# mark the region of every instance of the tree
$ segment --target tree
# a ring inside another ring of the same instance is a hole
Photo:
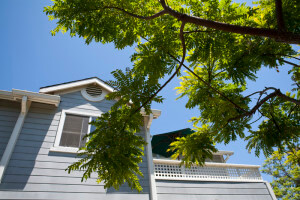
[[[137,175],[141,175],[138,165],[142,160],[144,140],[136,135],[142,122],[142,117],[139,111],[142,107],[149,115],[152,102],[163,102],[163,97],[157,95],[174,77],[179,76],[182,81],[178,90],[181,96],[188,96],[187,108],[199,108],[200,116],[192,118],[195,128],[195,133],[174,143],[171,149],[177,153],[184,155],[184,161],[188,166],[192,163],[203,164],[206,157],[211,157],[216,150],[214,143],[219,142],[228,143],[239,138],[248,140],[248,150],[255,149],[257,156],[261,150],[268,156],[274,147],[282,149],[284,145],[299,136],[299,113],[300,95],[299,88],[300,76],[299,65],[285,58],[300,59],[289,43],[300,44],[300,8],[298,0],[260,0],[257,7],[250,7],[243,4],[232,3],[228,0],[187,0],[183,1],[147,0],[92,0],[88,1],[74,0],[54,0],[52,5],[44,9],[50,19],[56,19],[57,27],[51,32],[54,36],[58,31],[69,32],[71,36],[83,37],[88,45],[90,42],[113,43],[117,49],[135,45],[137,51],[130,57],[134,67],[112,72],[115,79],[108,83],[117,90],[106,97],[110,99],[120,99],[109,111],[95,121],[96,130],[88,135],[90,139],[83,149],[85,157],[68,168],[69,172],[80,169],[85,171],[83,179],[90,177],[92,171],[97,171],[99,181],[104,181],[106,187],[118,187],[126,181],[134,189],[141,190]],[[292,66],[290,72],[295,84],[292,93],[283,94],[278,88],[268,87],[249,95],[245,95],[248,80],[255,80],[257,71],[264,67],[278,70],[285,62]],[[264,119],[258,131],[252,130],[251,125],[256,120],[254,115],[258,111]],[[258,101],[251,108],[251,101],[254,102],[256,96]],[[244,133],[247,128],[251,134],[246,137]],[[291,109],[287,112],[281,112],[287,107]],[[160,82],[169,75],[165,83]],[[270,135],[273,139],[269,140]]]
[[[279,198],[285,200],[296,200],[300,198],[300,154],[299,145],[294,145],[289,148],[285,148],[282,152],[278,151],[274,151],[272,155],[266,160],[263,166],[263,172],[272,176],[273,180],[271,184],[274,190],[275,195]]]

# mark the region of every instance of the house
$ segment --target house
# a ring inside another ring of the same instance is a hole
[[[111,188],[105,190],[102,183],[96,184],[96,174],[85,182],[81,182],[82,171],[68,173],[64,170],[78,158],[75,158],[78,147],[84,145],[83,135],[94,129],[89,123],[92,119],[108,111],[115,101],[109,101],[104,98],[106,94],[114,90],[99,78],[94,77],[86,79],[49,86],[41,88],[38,93],[13,89],[12,91],[0,91],[0,199],[40,199],[63,200],[67,199],[78,200],[86,199],[91,200],[121,200],[125,199],[146,200],[180,200],[184,199],[227,200],[272,200],[276,199],[270,185],[262,179],[257,166],[230,164],[226,162],[233,152],[223,151],[217,152],[212,160],[208,161],[204,167],[193,166],[189,168],[180,166],[180,161],[157,157],[153,160],[150,133],[151,120],[159,118],[161,112],[154,109],[150,115],[144,114],[144,126],[139,134],[144,137],[148,144],[145,149],[145,157],[140,165],[145,177],[140,180],[144,192],[138,193],[132,190],[125,184],[117,191]]]

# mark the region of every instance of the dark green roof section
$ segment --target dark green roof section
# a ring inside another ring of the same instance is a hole
[[[152,149],[152,153],[153,153],[166,157],[170,157],[175,152],[167,152],[167,149],[169,149],[169,145],[176,140],[177,137],[183,137],[192,133],[194,133],[194,131],[189,128],[184,128],[186,129],[182,129],[170,132],[159,134],[153,136],[151,141]]]

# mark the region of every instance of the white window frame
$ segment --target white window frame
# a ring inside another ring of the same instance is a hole
[[[79,148],[75,147],[71,147],[59,146],[61,138],[64,125],[66,116],[68,114],[80,116],[85,116],[89,117],[89,122],[91,122],[93,116],[94,117],[100,117],[101,115],[101,113],[97,114],[86,111],[62,110],[61,115],[60,121],[59,123],[57,132],[54,144],[54,146],[50,148],[50,151],[53,152],[72,153],[80,153]],[[88,133],[90,133],[91,127],[90,123],[88,126]]]

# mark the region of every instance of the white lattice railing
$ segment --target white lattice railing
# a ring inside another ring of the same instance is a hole
[[[263,181],[261,175],[259,171],[260,166],[254,165],[228,164],[226,163],[206,163],[204,167],[194,166],[190,167],[192,168],[187,168],[183,166],[180,166],[180,161],[172,160],[154,159],[154,170],[156,179],[175,180],[186,180],[217,181],[225,181],[252,182],[256,182]]]

